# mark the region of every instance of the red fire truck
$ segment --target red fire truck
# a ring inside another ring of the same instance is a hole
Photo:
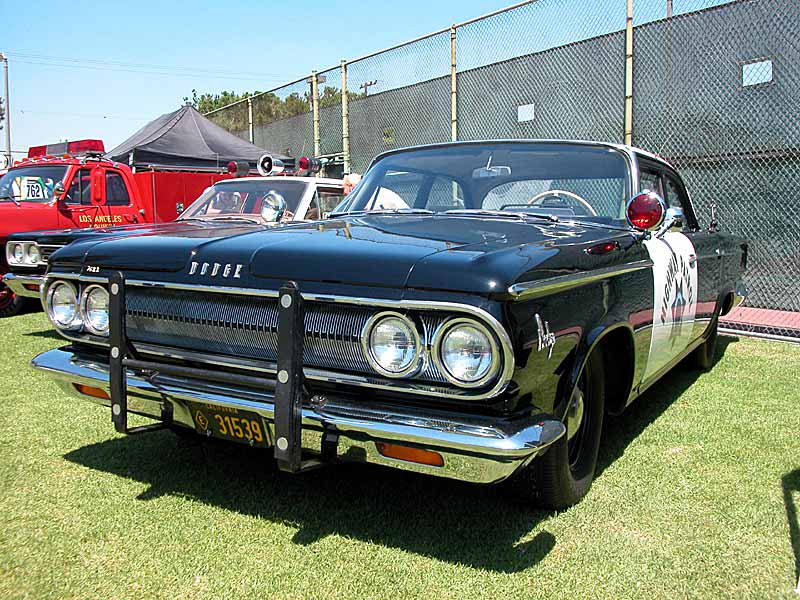
[[[64,228],[105,227],[128,224],[171,221],[209,186],[220,180],[249,171],[248,163],[234,163],[222,169],[174,166],[131,169],[126,165],[102,158],[104,147],[101,140],[80,140],[54,145],[31,147],[27,158],[18,161],[0,177],[0,248],[4,248],[7,236],[15,232]],[[14,294],[0,280],[0,316],[9,316],[21,310],[24,299]],[[0,256],[0,279],[9,271],[4,251]]]

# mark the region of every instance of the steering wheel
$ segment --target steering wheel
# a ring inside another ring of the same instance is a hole
[[[586,209],[591,216],[598,216],[597,211],[582,197],[572,192],[564,190],[547,190],[536,195],[529,200],[527,204],[530,205],[539,205],[544,206],[544,201],[551,196],[561,201],[563,196],[569,197],[579,203],[582,207]]]

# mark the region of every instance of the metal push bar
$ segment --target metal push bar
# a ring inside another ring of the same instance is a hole
[[[160,421],[146,426],[128,428],[127,383],[126,368],[158,374],[200,378],[225,383],[255,386],[274,393],[274,455],[280,470],[294,473],[321,465],[322,461],[314,459],[303,461],[301,440],[303,403],[305,396],[303,371],[304,309],[302,296],[295,282],[288,282],[281,287],[279,293],[277,380],[267,379],[224,372],[211,372],[186,366],[157,363],[138,359],[127,339],[126,322],[125,279],[121,272],[116,272],[109,278],[109,333],[110,349],[109,384],[113,423],[118,432],[126,434],[142,433],[166,428],[172,424],[172,404],[168,401],[164,401]],[[335,431],[326,431],[323,437],[321,453],[323,459],[335,457],[338,437]]]

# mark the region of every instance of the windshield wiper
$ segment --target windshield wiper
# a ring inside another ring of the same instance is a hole
[[[403,208],[397,208],[393,209],[360,210],[351,211],[347,211],[335,213],[330,213],[330,217],[347,216],[378,215],[394,214],[411,215],[417,214],[426,215],[430,215],[435,214],[435,212],[427,209]]]
[[[16,206],[20,206],[20,202],[19,201],[15,196],[11,195],[12,196],[6,195],[2,195],[4,196],[0,196],[0,201],[5,200],[12,200],[15,204]]]
[[[527,213],[504,211],[500,210],[478,209],[454,209],[445,211],[444,214],[459,216],[486,216],[508,218],[512,218],[525,221],[527,217],[534,217],[556,223],[561,221],[557,216],[538,213]]]
[[[232,220],[252,222],[254,223],[261,224],[262,222],[258,218],[254,217],[248,217],[240,215],[228,215],[224,216],[208,217],[200,220],[215,221],[228,221]]]

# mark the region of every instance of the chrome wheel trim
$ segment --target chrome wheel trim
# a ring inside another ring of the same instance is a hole
[[[567,429],[567,439],[572,440],[575,435],[579,430],[583,422],[584,412],[584,395],[580,388],[576,389],[567,411],[566,423]]]

